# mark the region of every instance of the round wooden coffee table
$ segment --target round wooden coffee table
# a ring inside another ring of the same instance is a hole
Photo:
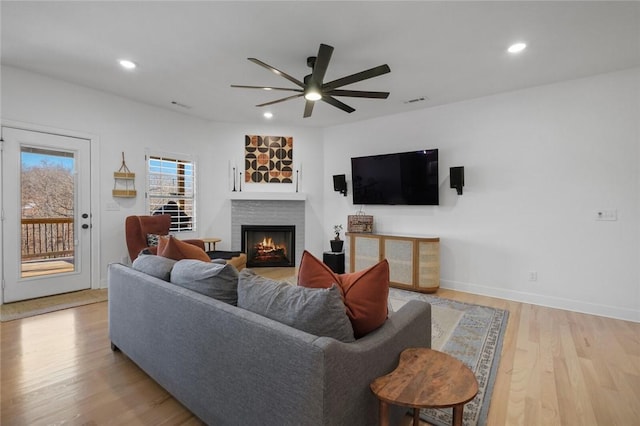
[[[419,426],[419,413],[421,408],[440,408],[453,407],[453,426],[462,426],[463,409],[464,405],[475,397],[478,391],[478,384],[474,373],[460,361],[445,353],[425,348],[408,348],[401,353],[398,367],[390,373],[374,380],[370,385],[371,389],[380,401],[379,406],[380,425],[385,426],[389,425],[388,412],[388,404],[392,404],[414,408],[413,425]]]

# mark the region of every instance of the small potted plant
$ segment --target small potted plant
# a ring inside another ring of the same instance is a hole
[[[335,237],[332,241],[331,239],[330,242],[332,252],[342,252],[343,248],[344,241],[340,239],[340,232],[343,230],[343,226],[340,224],[336,225],[334,225],[333,230],[334,228]]]

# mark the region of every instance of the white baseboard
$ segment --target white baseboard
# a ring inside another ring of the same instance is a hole
[[[640,311],[636,310],[582,301],[542,295],[532,293],[501,289],[474,284],[445,280],[441,280],[441,286],[442,288],[498,298],[548,307],[612,318],[640,323]]]

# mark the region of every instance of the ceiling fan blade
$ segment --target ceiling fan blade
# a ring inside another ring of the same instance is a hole
[[[366,98],[386,99],[389,96],[390,92],[369,91],[365,91],[343,90],[338,89],[336,90],[332,90],[325,92],[326,95],[335,96],[359,97]]]
[[[290,96],[273,101],[268,102],[256,105],[256,107],[261,107],[270,105],[286,101],[292,99],[297,98],[303,96],[303,92],[299,94]]]
[[[313,69],[312,75],[312,79],[320,86],[321,86],[329,64],[334,48],[331,46],[324,44],[320,44],[318,52]]]
[[[386,64],[376,67],[357,73],[323,84],[322,89],[324,91],[332,90],[346,85],[351,84],[367,79],[379,76],[390,72],[390,67]]]
[[[293,77],[281,71],[276,68],[269,65],[255,58],[248,58],[248,60],[257,64],[273,72],[278,75],[280,75],[285,78],[297,85],[303,88],[306,86],[301,82]]]
[[[310,117],[312,113],[313,108],[315,104],[315,101],[309,101],[307,100],[305,104],[305,107],[303,117],[304,118]]]
[[[338,108],[348,113],[351,113],[355,111],[355,109],[330,96],[326,95],[322,96],[322,100],[337,108]]]
[[[260,86],[240,85],[231,85],[232,88],[241,88],[252,89],[273,90],[290,91],[299,92],[303,92],[303,90],[299,89],[290,88],[286,88],[267,86]]]

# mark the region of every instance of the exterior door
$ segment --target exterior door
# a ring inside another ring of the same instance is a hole
[[[2,221],[3,287],[3,303],[86,289],[91,287],[91,225],[90,202],[90,140],[33,131],[2,127],[2,134],[4,142],[2,156],[2,202],[4,217]]]

